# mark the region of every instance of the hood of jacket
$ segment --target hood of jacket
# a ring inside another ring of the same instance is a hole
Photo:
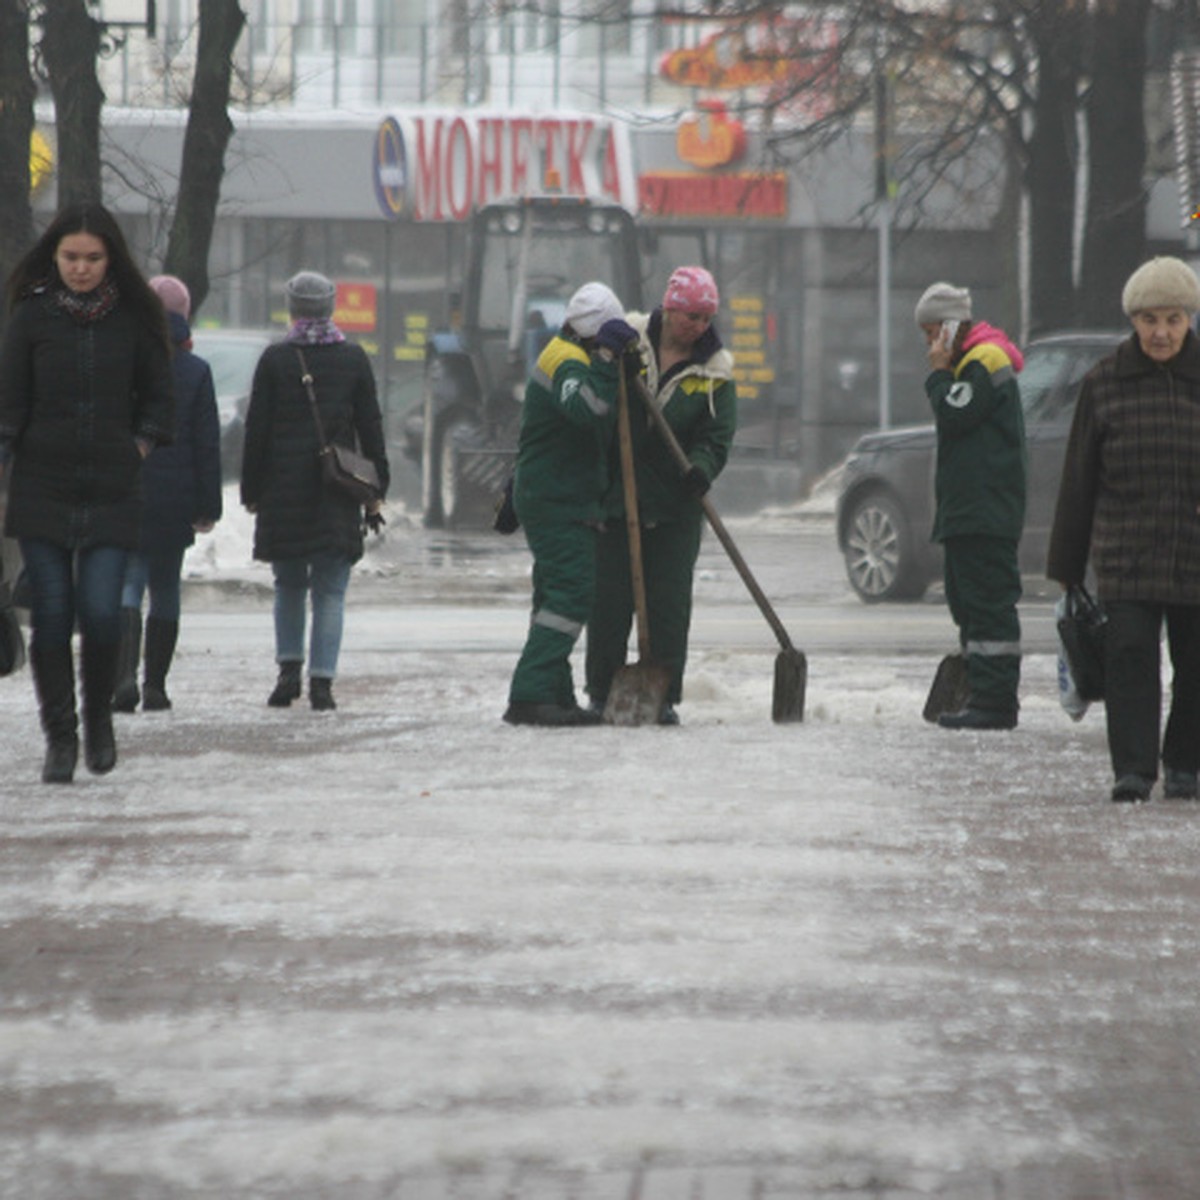
[[[988,344],[996,346],[1008,356],[1015,372],[1019,373],[1024,367],[1024,355],[1003,330],[984,321],[978,321],[973,323],[963,342],[964,353],[981,344]]]

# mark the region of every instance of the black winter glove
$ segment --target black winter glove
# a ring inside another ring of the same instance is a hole
[[[597,345],[610,351],[614,357],[618,357],[637,348],[639,338],[637,333],[625,320],[613,317],[602,325],[596,336]]]
[[[700,467],[692,465],[683,477],[682,481],[685,492],[690,496],[697,499],[702,497],[709,491],[711,484],[708,478]]]
[[[363,518],[364,528],[377,535],[381,534],[382,529],[386,522],[381,512],[378,511],[374,512],[365,511]]]

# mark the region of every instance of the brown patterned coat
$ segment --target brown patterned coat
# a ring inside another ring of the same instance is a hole
[[[1090,555],[1100,599],[1200,605],[1200,340],[1190,331],[1178,355],[1167,365],[1156,364],[1142,352],[1135,334],[1089,372],[1083,383],[1068,443],[1048,552],[1047,576],[1066,584],[1082,582]]]

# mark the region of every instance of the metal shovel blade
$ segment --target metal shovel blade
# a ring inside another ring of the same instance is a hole
[[[605,723],[621,726],[635,726],[657,723],[670,683],[670,673],[667,668],[653,663],[640,662],[622,667],[614,675],[603,714]]]
[[[959,653],[952,653],[943,657],[938,667],[923,710],[924,721],[936,724],[940,714],[960,711],[967,705],[970,694],[965,655]]]
[[[801,650],[793,649],[780,651],[775,658],[774,684],[772,706],[772,718],[775,723],[803,722],[807,676],[807,663],[805,654]]]

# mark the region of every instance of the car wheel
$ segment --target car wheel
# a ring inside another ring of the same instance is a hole
[[[897,500],[882,492],[873,492],[856,499],[847,519],[843,553],[848,579],[855,592],[867,603],[921,598],[927,586],[914,546],[910,525]]]

